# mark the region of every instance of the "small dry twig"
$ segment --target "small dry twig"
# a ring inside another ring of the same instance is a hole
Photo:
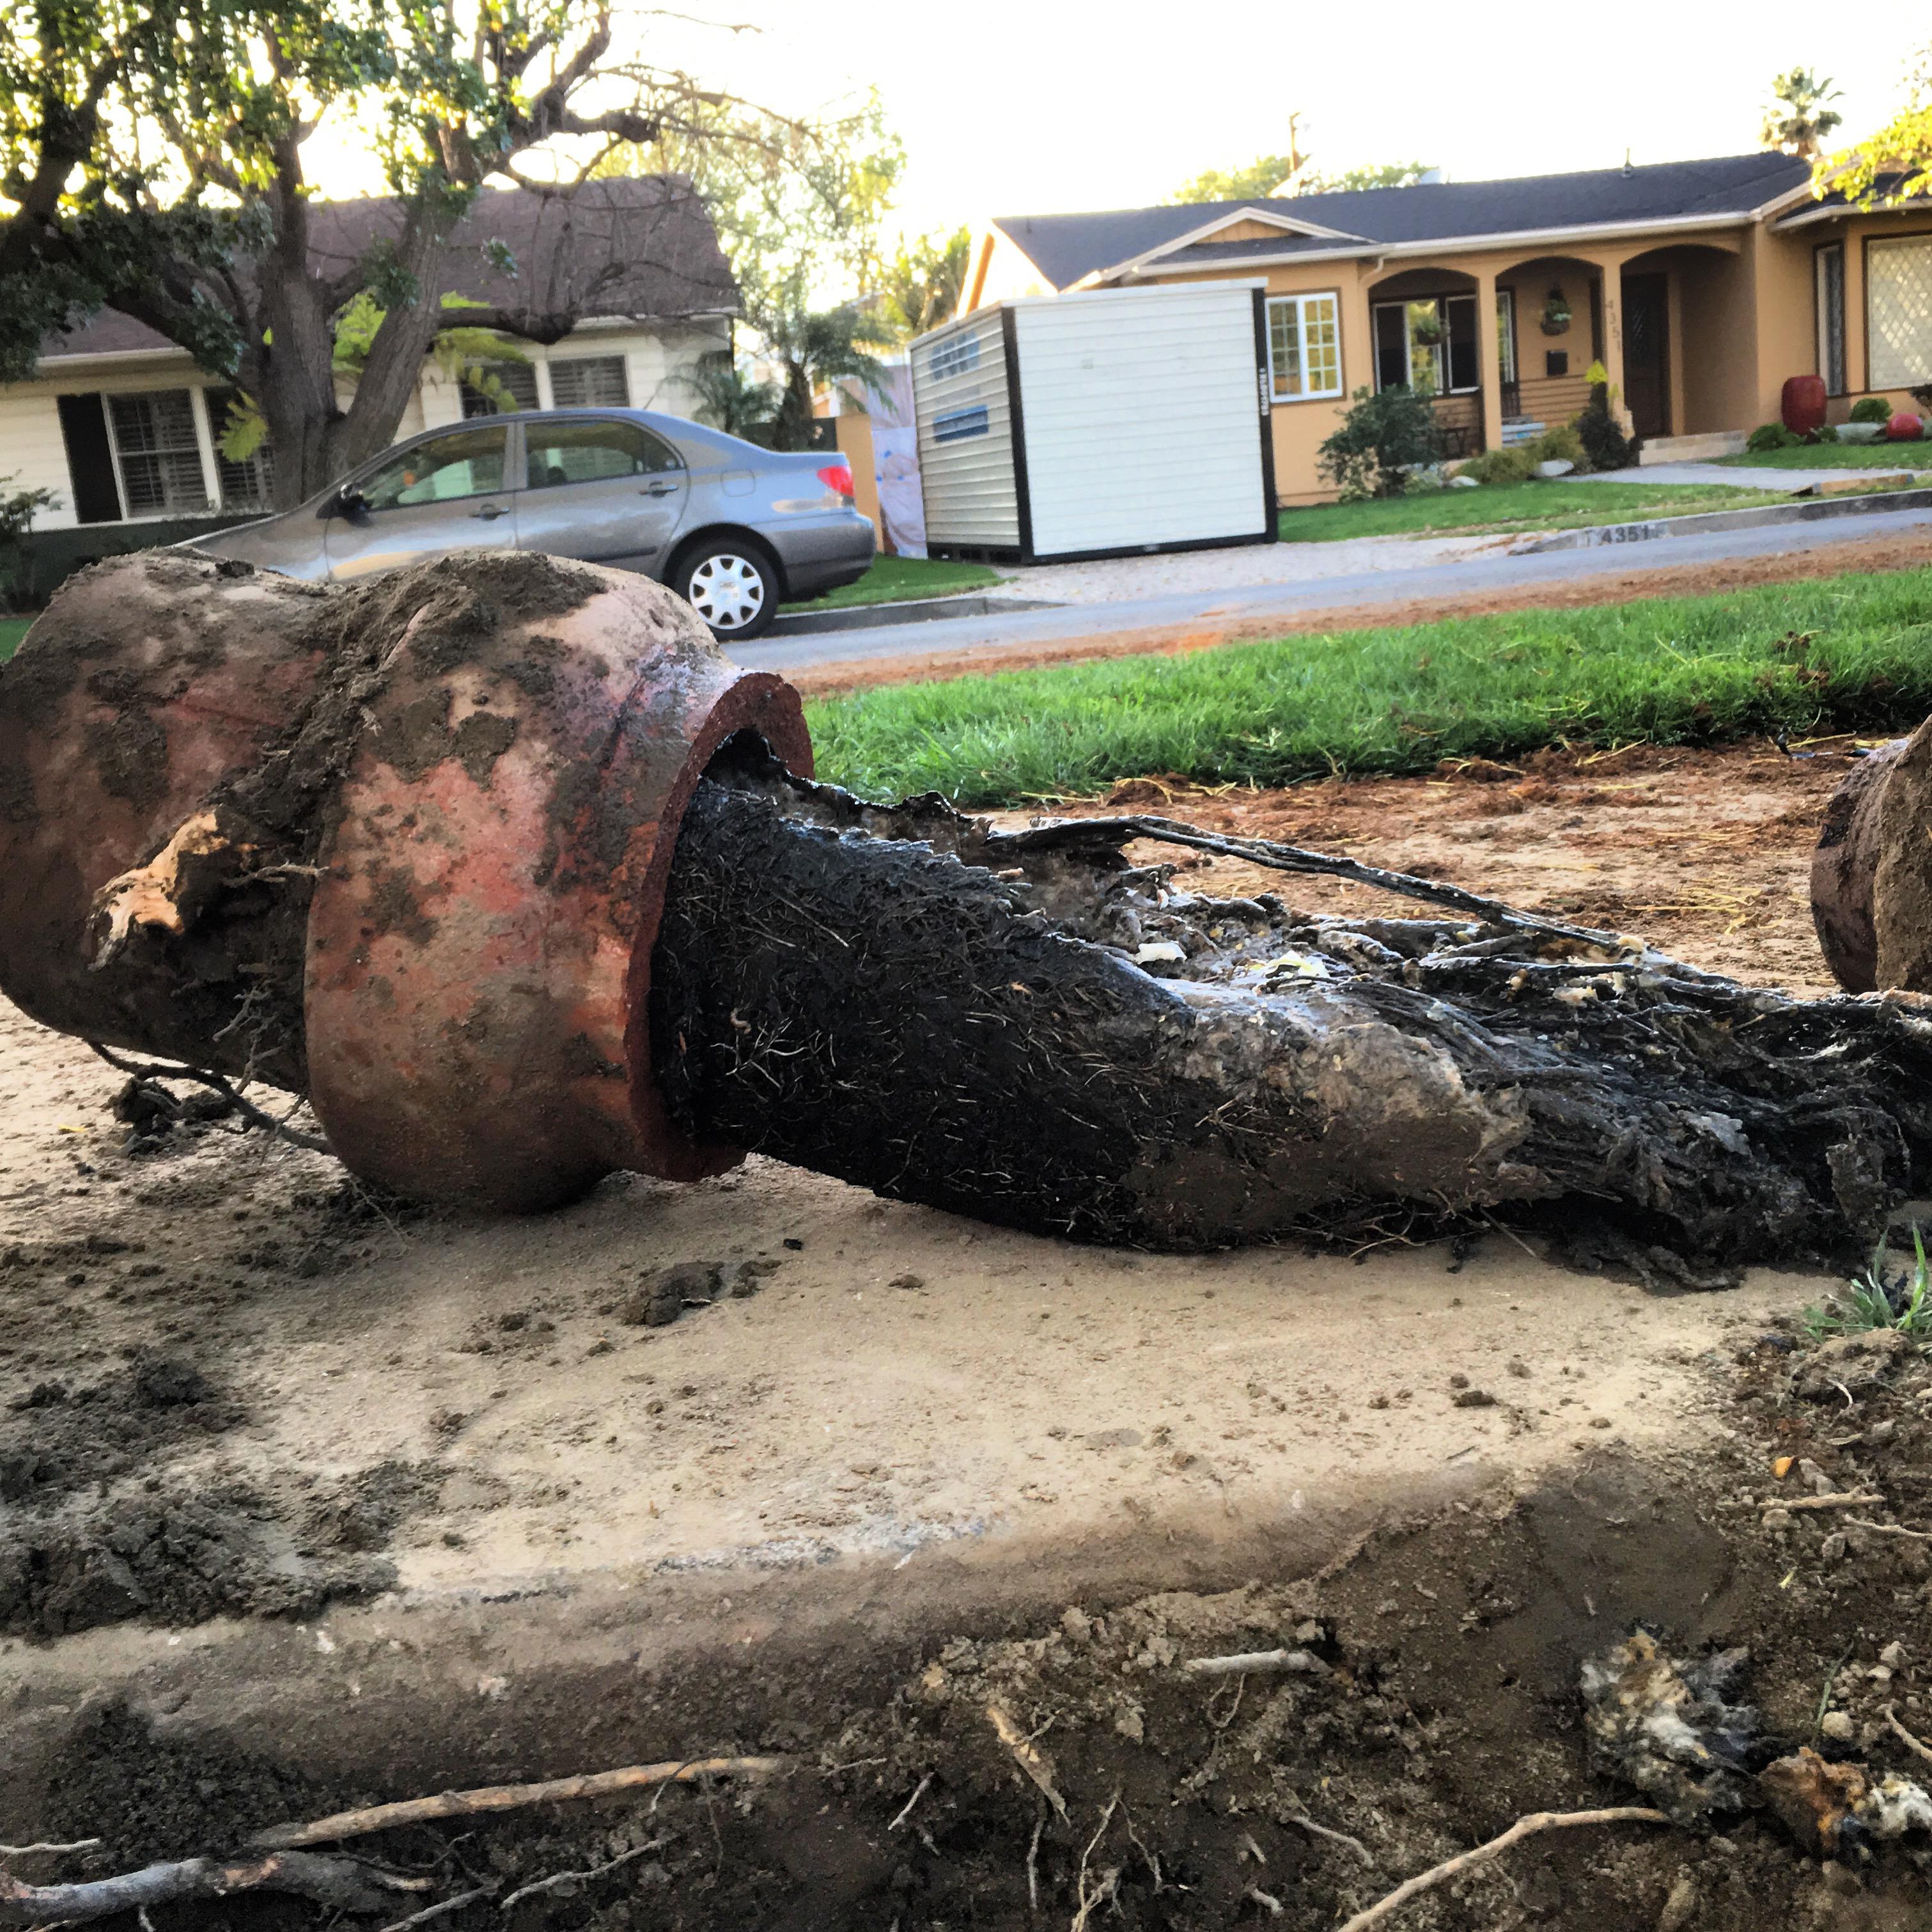
[[[75,1853],[97,1848],[104,1841],[98,1837],[67,1842],[38,1842],[19,1845],[0,1844],[0,1858],[14,1858],[35,1855],[62,1855]]]
[[[303,1149],[332,1155],[334,1151],[327,1140],[294,1130],[244,1098],[235,1086],[220,1076],[190,1066],[136,1063],[124,1060],[96,1040],[85,1042],[110,1066],[135,1078],[149,1080],[188,1080],[207,1086],[224,1098],[243,1118],[276,1138]]]
[[[987,1715],[1000,1738],[1025,1774],[1048,1800],[1063,1822],[1067,1821],[1066,1806],[1055,1787],[1050,1763],[1020,1730],[1011,1715],[996,1702],[986,1706]]]
[[[1896,1716],[1894,1706],[1888,1703],[1884,1710],[1887,1722],[1896,1736],[1918,1756],[1929,1762],[1932,1762],[1932,1748],[1929,1748],[1906,1729]]]
[[[1042,1810],[1037,1816],[1030,1844],[1027,1862],[1027,1870],[1030,1909],[1036,1913],[1039,1908],[1037,1867],[1037,1853],[1047,1814]]]
[[[1104,1810],[1095,1832],[1083,1851],[1076,1886],[1077,1910],[1071,1924],[1070,1932],[1084,1932],[1094,1912],[1114,1896],[1118,1887],[1119,1869],[1111,1867],[1102,1872],[1090,1893],[1088,1886],[1088,1869],[1091,1855],[1103,1838],[1120,1802],[1120,1793],[1117,1791]]]
[[[409,1928],[422,1926],[447,1916],[470,1904],[488,1897],[494,1888],[485,1886],[458,1894],[381,1928],[379,1932],[409,1932]]]
[[[1331,1675],[1330,1666],[1309,1650],[1278,1648],[1271,1651],[1200,1658],[1187,1660],[1180,1666],[1183,1675],[1196,1678],[1252,1674],[1290,1673],[1323,1676]]]
[[[1363,1842],[1352,1835],[1322,1825],[1301,1813],[1284,1814],[1284,1822],[1292,1824],[1321,1839],[1330,1840],[1352,1849],[1371,1870],[1376,1868],[1377,1861]]]
[[[520,1888],[502,1900],[500,1909],[506,1912],[523,1899],[562,1890],[568,1886],[590,1882],[665,1847],[671,1840],[659,1837],[624,1852],[608,1862],[587,1870],[562,1871]]]
[[[1846,1520],[1848,1526],[1878,1534],[1916,1540],[1932,1541],[1932,1533],[1900,1526],[1882,1524],[1863,1519],[1848,1517]]]
[[[1544,1812],[1526,1815],[1496,1838],[1446,1861],[1403,1882],[1380,1900],[1347,1920],[1338,1932],[1366,1932],[1417,1896],[1474,1867],[1489,1862],[1521,1840],[1547,1830],[1627,1822],[1666,1824],[1672,1821],[1662,1811],[1647,1808],[1614,1807],[1564,1814]]]
[[[1278,1918],[1282,1916],[1285,1908],[1280,1900],[1255,1886],[1250,1885],[1242,1895],[1246,1898],[1262,1906],[1271,1917]]]
[[[894,1819],[888,1828],[889,1832],[896,1831],[908,1819],[933,1780],[934,1773],[929,1772],[924,1775],[902,1810]]]
[[[333,1842],[405,1826],[514,1809],[538,1804],[593,1798],[672,1783],[688,1783],[712,1776],[766,1777],[784,1768],[788,1760],[775,1756],[689,1760],[638,1766],[524,1785],[481,1787],[344,1812],[309,1822],[274,1827],[255,1834],[249,1843],[256,1848],[272,1850]]]
[[[1882,1496],[1872,1492],[1832,1493],[1804,1497],[1775,1499],[1761,1506],[1764,1508],[1781,1508],[1794,1512],[1822,1510],[1883,1504],[1886,1500]]]

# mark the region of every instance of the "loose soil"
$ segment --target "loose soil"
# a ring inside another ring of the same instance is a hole
[[[686,1190],[620,1179],[562,1213],[516,1222],[404,1210],[347,1184],[328,1160],[200,1118],[142,1144],[106,1112],[118,1079],[77,1046],[1,1010],[0,1042],[0,1839],[104,1838],[98,1852],[13,1862],[34,1882],[236,1844],[257,1826],[444,1787],[715,1751],[776,1751],[794,1767],[776,1780],[389,1834],[364,1848],[450,1893],[626,1862],[501,1910],[486,1900],[436,1922],[479,1928],[1333,1927],[1404,1878],[1534,1810],[1642,1801],[1585,1748],[1578,1665],[1644,1620],[1683,1657],[1741,1643],[1767,1732],[1905,1772],[1924,1772],[1883,1718],[1932,1733],[1927,1554],[1932,1525],[1932,1380],[1922,1360],[1805,1395],[1798,1313],[1832,1284],[1761,1270],[1726,1294],[1667,1296],[1558,1269],[1514,1241],[1157,1258],[1041,1240],[895,1204],[766,1161]],[[1701,965],[1817,991],[1802,885],[1816,816],[1843,764],[1756,748],[1539,760],[1414,780],[1208,794],[1145,778],[1116,793],[1127,804],[1437,873],[1590,924],[1640,930]],[[1635,1826],[1545,1837],[1404,1910],[1401,1932],[1905,1928],[1932,1913],[1922,1850],[1825,1865],[1756,1811],[1701,1832]],[[152,1914],[158,1929],[316,1924],[312,1907],[244,1897]],[[1327,1676],[1189,1679],[1186,1658],[1289,1646],[1313,1650]],[[1765,1512],[1813,1483],[1882,1496],[1856,1511]],[[1064,1816],[998,1739],[989,1703],[1034,1740]],[[1361,904],[1352,888],[1294,880],[1310,905]],[[1190,881],[1248,890],[1262,882],[1216,860]]]
[[[1922,566],[1932,556],[1932,534],[1919,532],[1765,556],[1640,571],[1607,567],[1600,574],[1496,591],[1436,598],[1392,598],[1387,602],[1300,613],[1291,616],[1240,614],[1027,646],[989,646],[818,664],[788,671],[787,676],[807,698],[832,696],[890,684],[926,682],[1144,654],[1178,655],[1224,645],[1288,635],[1396,627],[1523,610],[1580,608],[1658,598],[1700,596],[1778,583],[1814,580],[1852,572],[1873,573]]]

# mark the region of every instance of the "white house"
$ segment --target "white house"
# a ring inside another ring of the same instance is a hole
[[[530,362],[501,364],[497,372],[518,407],[626,404],[688,416],[697,398],[686,378],[701,356],[728,346],[737,292],[704,205],[682,176],[650,176],[594,182],[568,198],[512,190],[484,191],[457,233],[454,292],[526,315],[576,313],[579,321],[554,347],[518,344]],[[268,452],[242,464],[226,460],[216,447],[233,390],[199,369],[188,353],[128,316],[109,309],[47,340],[36,380],[0,388],[0,485],[54,490],[58,506],[36,516],[38,532],[85,527],[105,551],[172,539],[176,532],[137,526],[258,513],[267,506]],[[374,198],[317,206],[313,212],[316,258],[347,270],[398,224],[397,202]],[[427,363],[398,436],[489,411],[490,402]]]

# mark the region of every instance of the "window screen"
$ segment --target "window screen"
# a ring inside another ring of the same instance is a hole
[[[109,418],[121,475],[127,515],[131,518],[206,510],[209,507],[190,392],[176,390],[109,397]]]
[[[1868,382],[1872,389],[1908,388],[1932,379],[1932,236],[1871,242],[1868,257],[1868,296],[1870,366]]]
[[[539,407],[535,368],[528,363],[506,360],[482,365],[478,372],[485,379],[480,386],[466,380],[460,385],[461,412],[467,420],[511,411],[534,411]]]
[[[632,423],[592,422],[580,423],[531,424],[526,430],[527,487],[532,490],[582,482],[680,471],[683,466],[674,451],[658,437]]]
[[[1828,394],[1843,394],[1846,388],[1845,348],[1844,260],[1843,244],[1834,244],[1817,249],[1815,257],[1818,373],[1824,378]]]
[[[422,506],[441,501],[494,493],[503,489],[507,430],[500,428],[478,428],[433,439],[402,453],[363,481],[359,487],[368,507],[374,512]]]
[[[559,408],[628,406],[629,398],[623,357],[617,356],[552,360],[549,366],[554,406]]]
[[[1277,402],[1340,395],[1342,389],[1338,297],[1325,294],[1270,298],[1268,304],[1268,339],[1272,398]]]

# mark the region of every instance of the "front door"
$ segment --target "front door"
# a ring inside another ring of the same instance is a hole
[[[634,421],[574,416],[525,422],[526,474],[518,511],[520,549],[646,571],[660,562],[683,517],[688,491],[687,470],[674,448],[652,431]]]
[[[357,480],[360,502],[351,514],[332,514],[326,524],[325,542],[330,577],[338,581],[351,580],[457,548],[514,549],[516,543],[515,496],[507,487],[508,427],[480,424],[434,436],[408,446]]]
[[[1636,435],[1641,438],[1662,437],[1670,434],[1667,325],[1667,277],[1661,273],[1623,277],[1624,395]]]

